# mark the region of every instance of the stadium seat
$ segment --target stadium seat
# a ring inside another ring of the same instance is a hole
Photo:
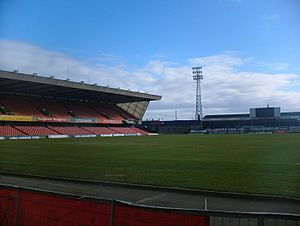
[[[67,109],[61,104],[59,102],[45,99],[41,99],[35,98],[30,101],[36,106],[36,107],[42,111],[42,110],[46,110],[47,111],[49,115],[48,116],[52,117],[67,118],[71,116],[67,113],[68,109]]]
[[[10,114],[18,116],[28,116],[43,117],[62,118],[64,119],[72,117],[85,118],[95,118],[101,121],[110,120],[115,120],[118,125],[125,119],[134,120],[134,117],[129,114],[118,107],[114,105],[108,104],[92,104],[77,102],[65,101],[61,101],[43,98],[43,99],[35,97],[28,97],[8,95],[0,95],[0,114]],[[105,123],[115,123],[111,121]]]
[[[100,104],[65,101],[45,98],[17,96],[0,94],[0,114],[10,114],[18,116],[33,116],[32,120],[28,119],[33,124],[26,126],[22,125],[8,126],[2,126],[0,135],[5,136],[32,135],[38,136],[59,135],[86,135],[119,134],[148,134],[143,131],[134,127],[103,127],[87,124],[81,127],[71,125],[72,122],[79,122],[80,119],[73,119],[69,117],[84,118],[89,118],[98,119],[100,123],[107,124],[122,124],[124,119],[132,119],[133,117],[115,105],[111,104]],[[34,125],[35,121],[41,121],[45,122],[47,126]],[[54,123],[70,123],[70,125],[59,126],[58,124],[51,125]],[[97,122],[95,119],[93,123]]]
[[[48,135],[56,135],[60,134],[46,127],[40,126],[13,126],[16,128],[26,134],[31,135],[47,136]]]
[[[103,115],[104,112],[105,114],[106,115],[108,119],[115,120],[121,120],[125,119],[121,116],[119,111],[115,109],[115,106],[111,105],[92,105],[93,109],[95,109],[95,111],[96,111],[101,115]]]
[[[96,118],[101,117],[101,115],[87,104],[83,103],[67,102],[65,102],[64,105],[69,111],[73,112],[74,116],[78,117],[87,118]]]
[[[141,129],[135,127],[131,127],[131,129],[138,133],[142,134],[143,135],[148,135],[148,132],[145,131]]]
[[[88,131],[97,135],[109,134],[113,134],[117,133],[117,132],[105,127],[82,127],[83,129]]]
[[[24,136],[25,134],[20,131],[16,129],[11,126],[0,126],[0,136]]]
[[[125,119],[130,120],[135,120],[137,119],[133,117],[133,116],[126,112],[122,109],[117,106],[114,106],[115,110],[120,113],[118,114]]]
[[[18,97],[6,95],[1,95],[0,97],[0,101],[2,106],[5,107],[6,110],[14,115],[21,116],[45,116],[41,111],[34,106],[28,101],[26,99],[22,97]]]
[[[88,131],[76,126],[48,126],[48,128],[55,131],[60,134],[69,135],[92,135],[93,133],[89,131]]]

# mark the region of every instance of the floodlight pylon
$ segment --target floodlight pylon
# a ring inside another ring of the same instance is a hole
[[[203,66],[198,66],[196,67],[192,67],[193,80],[196,82],[196,104],[195,119],[200,120],[202,121],[203,117],[202,106],[201,87],[201,80],[203,80],[202,67]]]

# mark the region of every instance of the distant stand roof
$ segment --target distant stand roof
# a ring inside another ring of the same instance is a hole
[[[209,118],[248,118],[251,116],[248,114],[222,114],[218,115],[206,115],[204,118],[204,119]]]
[[[281,116],[299,116],[300,118],[300,112],[281,112]]]

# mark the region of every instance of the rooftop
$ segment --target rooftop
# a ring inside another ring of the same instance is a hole
[[[0,70],[0,93],[22,95],[45,97],[61,99],[66,99],[82,101],[98,102],[113,103],[113,104],[120,103],[160,100],[161,96],[157,95],[121,89],[102,86],[95,84],[87,84],[83,82],[76,82],[67,80],[57,79],[52,76],[48,77],[38,76],[35,74],[27,74],[16,72],[18,71],[12,72]]]

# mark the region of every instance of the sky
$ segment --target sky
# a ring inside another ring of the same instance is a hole
[[[202,86],[203,115],[212,114],[248,112],[250,107],[280,106],[283,111],[300,111],[300,0],[294,0],[126,0],[64,0],[0,0],[0,70],[16,70],[26,73],[37,73],[42,76],[53,76],[63,79],[69,78],[74,81],[81,81],[162,95],[162,100],[151,103],[143,119],[156,119],[173,120],[177,110],[178,119],[193,119],[195,112],[195,84],[192,78],[191,67],[203,65],[204,78]]]

